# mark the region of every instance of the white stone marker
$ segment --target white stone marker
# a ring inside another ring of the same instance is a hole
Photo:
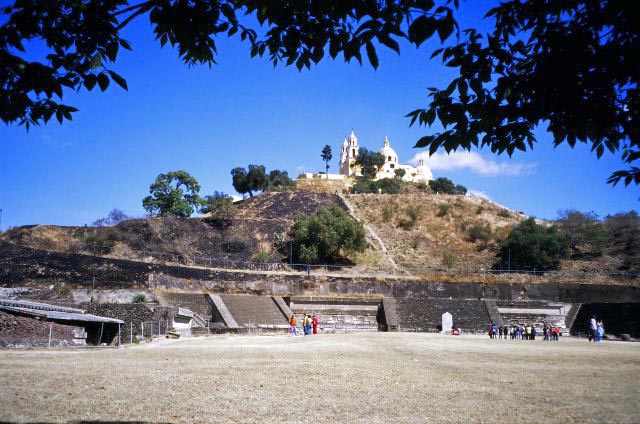
[[[442,333],[449,333],[451,332],[453,323],[452,316],[449,312],[445,312],[442,316]]]

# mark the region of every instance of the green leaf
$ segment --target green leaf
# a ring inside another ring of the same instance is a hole
[[[102,61],[100,56],[97,52],[91,59],[90,67],[92,70],[95,69],[99,68],[102,64]]]

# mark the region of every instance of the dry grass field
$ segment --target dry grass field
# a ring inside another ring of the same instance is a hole
[[[354,423],[421,422],[545,422],[568,423],[605,422],[640,422],[640,344],[609,342],[591,344],[581,339],[566,339],[559,342],[493,341],[481,336],[454,337],[434,334],[371,333],[322,335],[310,337],[268,336],[215,336],[207,338],[171,341],[116,349],[29,351],[0,351],[0,422],[136,421],[157,422],[335,422]]]

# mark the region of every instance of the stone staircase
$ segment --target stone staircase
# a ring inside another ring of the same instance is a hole
[[[243,327],[284,328],[288,328],[288,318],[278,305],[273,296],[235,295],[219,295],[221,299],[231,315],[239,327]]]
[[[394,332],[399,331],[399,324],[397,312],[397,304],[395,298],[383,298],[382,303],[381,314],[381,318],[378,322],[382,321],[382,326],[379,328],[385,331]]]

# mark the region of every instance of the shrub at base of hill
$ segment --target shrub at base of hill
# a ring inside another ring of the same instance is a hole
[[[366,246],[365,234],[363,225],[355,221],[342,209],[336,206],[330,207],[318,210],[315,214],[307,216],[298,216],[288,234],[293,244],[293,259],[298,263],[307,263],[311,264],[324,263],[334,263],[345,257],[345,255],[364,251]]]
[[[380,193],[385,194],[398,194],[402,191],[403,185],[402,181],[396,179],[386,178],[374,181],[365,177],[358,177],[352,189],[353,193],[371,193],[376,194]]]
[[[569,237],[565,234],[558,231],[556,227],[545,227],[537,224],[532,217],[514,227],[505,241],[499,253],[499,260],[498,267],[502,269],[509,267],[513,270],[546,270],[557,269],[560,264],[560,260],[569,256]]]

